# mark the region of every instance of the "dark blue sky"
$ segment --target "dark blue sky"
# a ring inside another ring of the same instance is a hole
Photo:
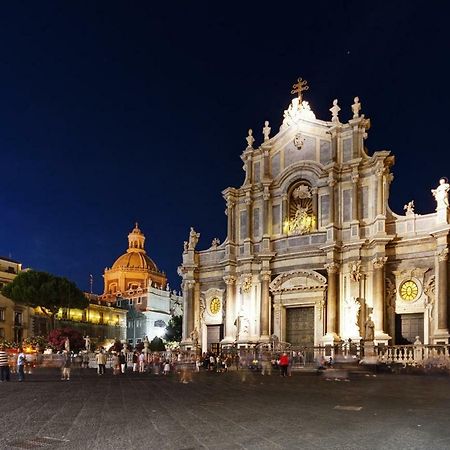
[[[176,271],[191,224],[201,233],[199,248],[208,248],[213,237],[224,239],[226,222],[221,191],[228,186],[239,186],[243,178],[241,157],[248,127],[253,128],[259,145],[264,120],[269,120],[275,132],[290,100],[291,86],[299,75],[308,80],[311,89],[305,94],[318,118],[329,120],[332,99],[339,98],[342,119],[348,119],[353,96],[360,96],[363,113],[373,121],[367,144],[370,151],[388,149],[396,155],[390,204],[399,213],[406,202],[415,198],[417,213],[431,212],[435,205],[430,193],[441,175],[450,176],[448,132],[450,31],[448,25],[449,11],[444,2],[391,2],[384,6],[358,1],[274,3],[265,7],[262,3],[169,2],[166,7],[148,2],[14,2],[2,4],[0,19],[0,155],[1,173],[0,208],[0,254],[22,261],[24,266],[68,276],[87,290],[89,273],[94,274],[94,291],[102,292],[102,271],[127,249],[126,236],[137,219],[147,238],[146,249],[175,287],[180,286]]]

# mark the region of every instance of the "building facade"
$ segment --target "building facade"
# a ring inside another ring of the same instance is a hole
[[[341,123],[339,101],[333,100],[330,120],[324,121],[316,118],[308,103],[301,98],[305,83],[300,81],[293,89],[298,95],[285,111],[279,132],[272,136],[267,120],[262,130],[262,143],[257,147],[251,129],[246,139],[247,145],[241,156],[244,163],[245,179],[241,187],[224,189],[223,194],[226,204],[227,238],[220,246],[216,239],[208,250],[196,250],[200,235],[192,229],[184,250],[182,264],[179,269],[182,280],[184,313],[183,344],[192,348],[198,341],[204,352],[220,344],[246,346],[275,339],[301,346],[326,345],[349,339],[356,340],[373,337],[376,344],[412,343],[417,335],[425,343],[448,343],[448,248],[449,232],[448,183],[444,178],[432,193],[436,201],[436,211],[425,215],[415,214],[413,201],[405,205],[405,214],[393,213],[388,204],[394,157],[388,150],[371,152],[364,146],[371,121],[360,114],[361,105],[357,97],[349,109],[351,119]]]
[[[106,268],[104,274],[104,292],[100,299],[114,304],[118,307],[127,310],[127,341],[131,346],[143,342],[146,336],[150,341],[155,337],[160,337],[164,335],[166,327],[172,315],[181,315],[182,311],[181,307],[182,301],[181,296],[175,291],[171,291],[165,274],[159,270],[154,262],[147,254],[144,247],[145,237],[137,224],[128,236],[128,250],[116,260],[111,268]]]
[[[32,325],[33,309],[26,306],[17,304],[0,293],[0,339],[12,342],[20,342],[31,335],[32,331]],[[22,263],[5,257],[0,257],[0,291],[5,284],[12,282],[15,277],[22,269]]]

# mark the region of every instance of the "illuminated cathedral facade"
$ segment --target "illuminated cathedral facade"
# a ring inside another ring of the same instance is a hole
[[[369,152],[365,145],[371,122],[361,113],[361,105],[357,96],[349,107],[350,119],[346,122],[341,119],[339,101],[333,100],[329,120],[318,120],[302,95],[306,84],[300,80],[294,87],[296,96],[285,111],[280,129],[274,136],[267,120],[262,129],[262,142],[257,146],[251,129],[248,134],[246,147],[241,156],[246,177],[240,188],[230,187],[222,192],[226,203],[227,237],[221,245],[215,239],[210,248],[201,250],[196,247],[201,234],[192,229],[184,250],[179,273],[182,279],[184,313],[183,320],[183,343],[187,348],[199,345],[203,351],[229,345],[243,347],[276,339],[300,346],[326,345],[349,339],[358,340],[366,338],[367,323],[373,323],[372,333],[376,344],[412,343],[417,335],[425,343],[448,343],[448,251],[449,229],[448,184],[445,178],[430,194],[436,199],[436,211],[425,215],[415,214],[413,201],[405,205],[404,214],[392,212],[388,203],[394,157],[388,150]]]

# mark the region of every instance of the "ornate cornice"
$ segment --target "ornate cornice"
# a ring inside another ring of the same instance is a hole
[[[448,259],[448,255],[449,251],[448,248],[444,248],[443,250],[438,253],[438,258],[439,262],[447,261]]]
[[[235,281],[237,280],[236,276],[232,275],[225,275],[223,278],[223,279],[227,286],[232,285],[237,282]]]

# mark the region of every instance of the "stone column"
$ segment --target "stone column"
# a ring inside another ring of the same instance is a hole
[[[312,206],[313,214],[315,218],[315,224],[314,229],[317,230],[318,228],[318,189],[317,187],[313,187],[312,190]]]
[[[225,328],[225,334],[224,343],[231,343],[235,341],[235,337],[234,333],[235,329],[236,310],[235,306],[236,298],[236,277],[233,275],[227,275],[223,277],[226,284],[226,295]]]
[[[375,339],[380,343],[387,343],[390,338],[385,332],[384,316],[385,294],[385,272],[384,267],[388,257],[377,257],[372,260],[373,266],[373,321],[375,325]]]
[[[338,327],[337,323],[338,301],[338,281],[339,263],[331,262],[324,265],[328,273],[327,303],[327,331],[326,335],[333,338],[333,339],[337,338],[337,333]]]
[[[183,339],[186,340],[190,339],[190,335],[194,328],[194,317],[195,313],[194,308],[194,292],[195,280],[184,280],[183,299]]]
[[[288,199],[287,194],[284,194],[282,197],[282,222],[281,224],[282,234],[285,234],[285,223],[289,218],[288,208],[288,204],[287,199]]]
[[[236,242],[235,225],[235,218],[234,209],[235,203],[232,199],[227,199],[227,222],[228,236],[229,242],[234,243]]]
[[[447,304],[448,300],[447,298],[448,288],[448,249],[444,248],[438,255],[438,329],[442,331],[448,331],[448,308]]]
[[[377,185],[377,198],[376,211],[377,215],[381,215],[384,213],[383,196],[383,183],[384,167],[379,167],[376,169]]]
[[[334,194],[336,182],[334,179],[330,178],[329,181],[329,203],[330,201],[329,210],[329,223],[331,224],[335,222],[335,196]]]
[[[358,187],[359,175],[357,172],[353,172],[352,175],[352,221],[358,221]]]
[[[252,223],[253,219],[252,214],[252,203],[250,195],[250,193],[248,192],[245,199],[246,211],[247,220],[246,235],[246,239],[251,239],[252,235]]]
[[[269,202],[270,198],[270,194],[268,186],[264,186],[263,199],[263,236],[269,236],[270,234],[269,224],[270,222],[270,213],[269,215],[270,208],[270,204]]]
[[[269,286],[271,277],[271,271],[262,271],[260,275],[261,279],[261,298],[260,321],[260,329],[261,341],[268,341],[270,336],[270,310],[271,306]]]

